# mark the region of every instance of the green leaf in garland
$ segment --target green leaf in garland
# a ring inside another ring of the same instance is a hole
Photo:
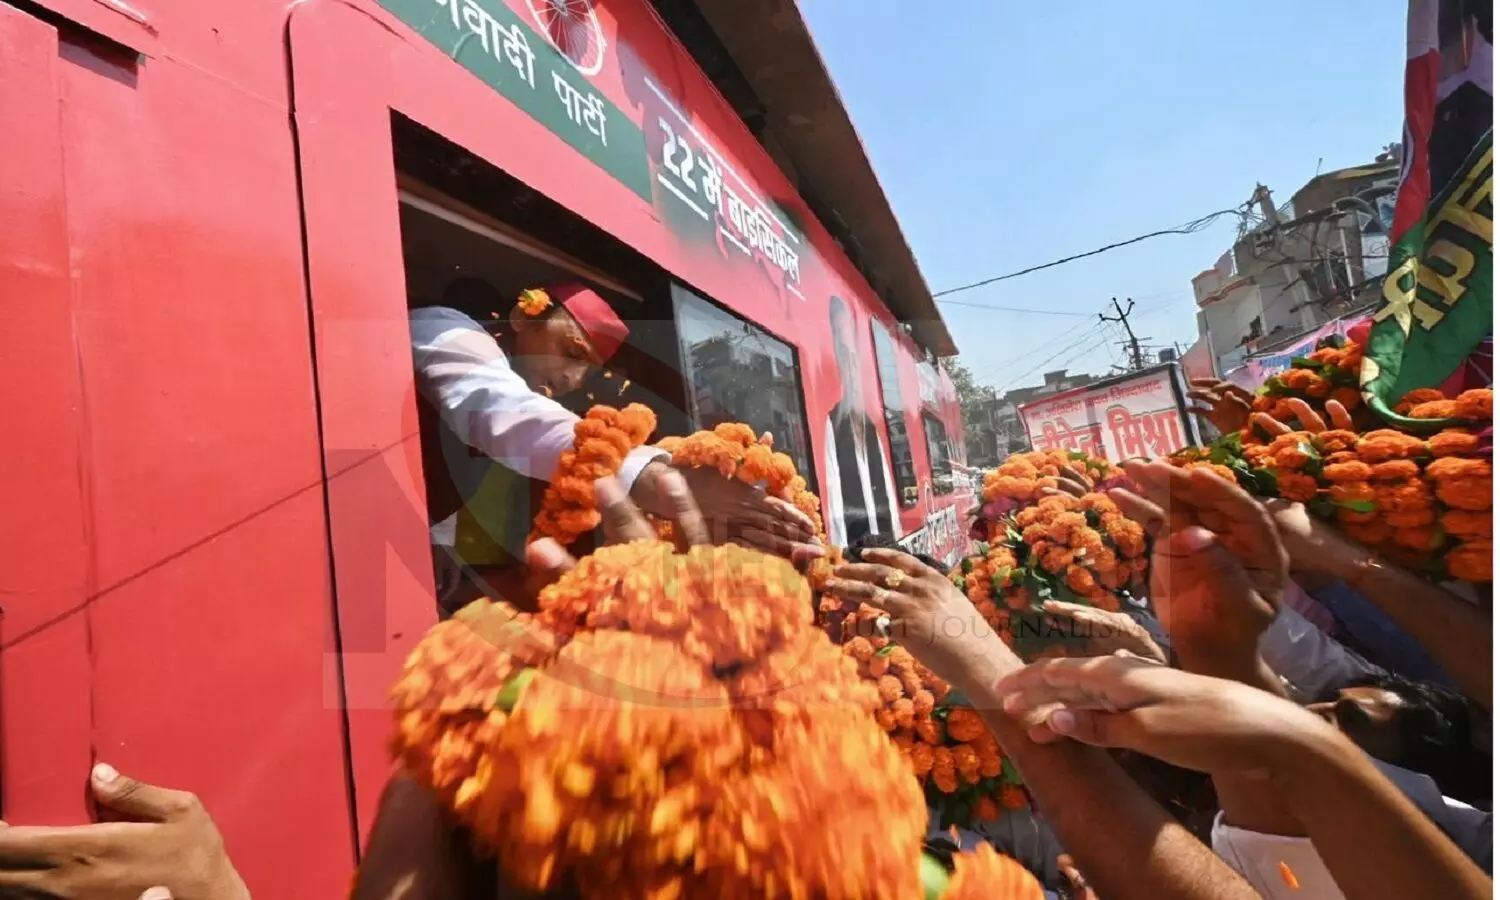
[[[1377,509],[1376,502],[1368,500],[1344,500],[1342,501],[1330,501],[1335,505],[1355,512],[1366,513],[1375,512]]]
[[[961,561],[960,565],[961,573],[964,575],[970,574],[973,570],[975,562],[973,557],[964,557]]]
[[[1292,368],[1316,370],[1322,368],[1322,365],[1306,357],[1299,356],[1293,358],[1290,363]]]
[[[1253,487],[1252,493],[1265,497],[1275,497],[1279,495],[1279,483],[1274,470],[1254,468],[1250,470]]]
[[[936,857],[924,851],[920,856],[919,868],[924,900],[939,900],[947,889],[950,876],[948,871]]]
[[[887,657],[894,653],[898,645],[894,643],[890,643],[875,652],[875,657],[882,658]]]
[[[982,557],[988,554],[992,548],[990,543],[982,541],[976,544],[976,551],[979,556]]]
[[[1002,769],[1001,780],[1004,785],[1021,786],[1024,784],[1020,774],[1008,757],[1002,761]]]
[[[1321,495],[1306,503],[1308,511],[1317,517],[1325,519],[1333,518],[1336,514],[1337,504],[1326,497]]]
[[[963,692],[956,688],[950,688],[945,696],[944,705],[950,708],[956,706],[967,707],[971,707],[972,703]]]
[[[514,710],[524,690],[538,674],[536,669],[526,668],[513,675],[503,686],[497,695],[496,706],[500,709],[507,712]]]

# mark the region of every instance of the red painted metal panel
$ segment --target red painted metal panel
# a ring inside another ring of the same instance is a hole
[[[0,134],[6,135],[0,174],[0,306],[7,337],[0,355],[0,382],[9,385],[0,416],[7,439],[0,442],[0,602],[0,732],[4,739],[0,788],[9,821],[60,824],[81,821],[86,814],[84,788],[89,764],[90,706],[85,602],[91,585],[86,493],[81,475],[82,401],[78,375],[58,114],[58,44],[54,28],[0,3]]]
[[[327,498],[357,810],[362,833],[369,831],[382,787],[391,770],[387,747],[392,723],[386,696],[408,651],[436,619],[424,490],[421,470],[389,104],[389,69],[380,64],[394,35],[349,7],[316,3],[297,9],[290,28],[309,273],[325,459],[329,474]],[[330,20],[339,38],[331,43],[307,23]]]
[[[199,793],[226,836],[232,855],[258,896],[333,896],[346,890],[354,859],[340,707],[324,671],[332,646],[331,598],[292,138],[284,112],[188,66],[65,42],[38,71],[56,73],[56,94],[5,86],[0,118],[14,111],[13,99],[49,98],[7,133],[33,138],[60,120],[62,140],[47,153],[65,172],[68,241],[53,266],[72,279],[68,317],[17,321],[39,335],[22,349],[55,356],[30,362],[3,356],[17,398],[39,428],[56,424],[30,408],[31,394],[70,414],[74,436],[47,434],[48,458],[4,470],[19,482],[4,493],[81,512],[88,553],[65,559],[66,541],[53,541],[47,585],[89,578],[53,604],[88,601],[87,611],[22,646],[15,658],[35,672],[23,685],[7,670],[6,696],[71,717],[68,689],[92,694],[93,731],[35,727],[24,733],[6,708],[6,762],[35,764],[43,748],[65,766],[77,810],[91,750],[129,773]],[[14,273],[29,261],[0,229],[1,272]],[[3,570],[50,560],[43,552],[17,557],[7,540]],[[46,216],[0,217],[33,232]],[[53,653],[60,678],[38,667]],[[64,491],[62,468],[82,502]],[[6,304],[27,295],[5,287]],[[12,176],[9,145],[2,179]],[[71,384],[76,397],[55,396]]]
[[[38,0],[40,5],[92,31],[136,52],[149,56],[157,53],[158,41],[157,27],[147,12],[142,0]]]

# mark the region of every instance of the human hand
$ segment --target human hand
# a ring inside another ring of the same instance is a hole
[[[1162,663],[1167,661],[1166,654],[1142,625],[1127,613],[1110,611],[1084,605],[1055,600],[1047,600],[1042,603],[1042,610],[1049,615],[1049,625],[1065,627],[1059,620],[1065,620],[1082,629],[1091,653],[1096,656],[1110,655],[1122,651],[1149,660]]]
[[[1248,390],[1232,383],[1214,378],[1191,379],[1188,398],[1196,404],[1188,408],[1190,412],[1206,419],[1222,434],[1230,434],[1240,431],[1250,419],[1253,410],[1254,394]]]
[[[1292,570],[1347,579],[1369,555],[1363,548],[1342,535],[1334,526],[1311,516],[1304,505],[1280,499],[1262,501],[1276,526],[1282,542],[1288,553]]]
[[[994,688],[1006,712],[1026,722],[1030,739],[1045,744],[1065,737],[1090,745],[1135,751],[1181,767],[1211,774],[1266,778],[1291,746],[1329,738],[1332,727],[1299,706],[1238,682],[1202,676],[1127,656],[1043,660],[1003,677]]]
[[[704,523],[711,539],[718,543],[737,543],[800,563],[823,556],[825,551],[817,539],[815,523],[792,504],[736,479],[726,478],[716,470],[705,468],[675,469],[663,463],[652,463],[647,470],[657,466],[677,474],[687,486],[687,493],[701,511],[700,522]],[[637,494],[634,499],[643,508],[656,513],[656,508]],[[662,473],[658,477],[669,477]]]
[[[1268,511],[1239,487],[1206,469],[1181,469],[1162,462],[1128,462],[1124,468],[1141,493],[1115,489],[1108,493],[1124,513],[1142,524],[1156,539],[1151,563],[1150,594],[1173,645],[1190,670],[1212,674],[1242,674],[1258,668],[1258,638],[1275,617],[1288,574],[1288,559]]]
[[[824,587],[825,592],[854,603],[865,603],[888,613],[890,637],[908,649],[919,662],[978,702],[999,676],[1021,664],[959,588],[946,577],[902,551],[872,548],[860,551],[860,562],[843,564],[834,569],[833,577]]]
[[[1057,488],[1044,488],[1041,492],[1045,495],[1065,494],[1077,498],[1081,498],[1094,488],[1085,476],[1068,467],[1060,467]]]
[[[1323,405],[1328,417],[1327,422],[1302,398],[1288,398],[1285,402],[1294,412],[1302,430],[1314,433],[1321,433],[1329,429],[1330,424],[1334,429],[1353,431],[1354,425],[1351,413],[1337,400],[1326,400]],[[1267,413],[1262,412],[1253,414],[1250,421],[1271,437],[1290,433],[1295,430],[1292,426],[1276,419]]]
[[[246,900],[251,896],[231,863],[218,830],[198,799],[190,793],[149,785],[117,773],[110,765],[98,764],[91,774],[90,789],[99,806],[119,815],[123,820],[71,827],[0,826],[0,896],[39,896],[69,900]]]

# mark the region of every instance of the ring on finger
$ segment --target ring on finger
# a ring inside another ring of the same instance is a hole
[[[885,577],[883,581],[886,587],[892,590],[898,590],[904,582],[906,578],[906,573],[898,569],[893,569]]]

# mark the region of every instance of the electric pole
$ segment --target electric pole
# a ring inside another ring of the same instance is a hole
[[[1134,300],[1127,298],[1127,307],[1122,309],[1117,298],[1112,298],[1113,305],[1117,313],[1116,317],[1109,317],[1099,314],[1101,322],[1121,324],[1127,333],[1131,356],[1131,371],[1137,371],[1145,368],[1140,343],[1133,331],[1128,320],[1128,316],[1134,307]]]

